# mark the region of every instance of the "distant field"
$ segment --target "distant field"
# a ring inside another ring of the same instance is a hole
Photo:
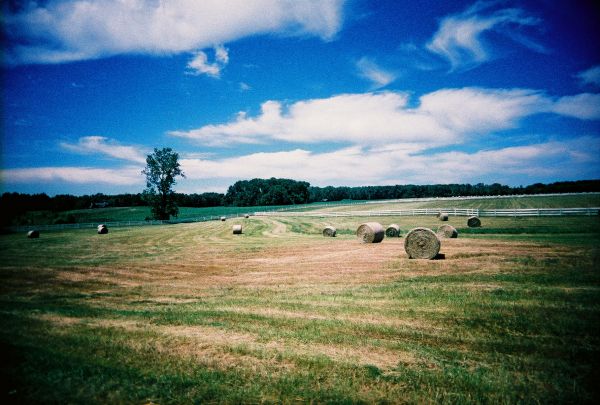
[[[345,206],[343,202],[319,203],[291,206],[225,207],[212,207],[202,208],[180,207],[179,219],[184,219],[228,215],[240,215],[260,211],[268,211],[282,209],[297,211],[315,210],[322,211],[365,210],[398,209],[431,208],[478,208],[483,209],[498,208],[539,208],[600,207],[600,194],[567,195],[563,196],[535,196],[525,197],[436,201],[377,203],[371,202],[367,204],[363,201],[353,201]],[[42,212],[35,212],[28,214],[29,224],[36,225],[58,223],[94,223],[128,221],[142,221],[151,216],[150,207],[117,207],[115,208],[102,208],[67,211],[58,213]]]
[[[150,207],[110,207],[108,208],[102,208],[73,210],[56,213],[52,213],[47,211],[39,212],[33,212],[28,214],[31,224],[37,225],[42,224],[50,224],[54,222],[60,221],[64,223],[94,223],[128,221],[143,221],[147,218],[151,217],[151,211]],[[182,219],[207,217],[229,215],[241,215],[258,211],[285,209],[303,210],[310,209],[318,209],[323,204],[311,204],[309,205],[285,206],[232,207],[207,207],[203,208],[183,207],[179,208],[180,212],[177,218]]]
[[[575,208],[600,207],[600,193],[592,194],[567,195],[557,196],[538,196],[516,197],[490,198],[483,198],[479,199],[475,198],[460,200],[419,201],[401,201],[390,203],[387,202],[383,203],[372,202],[365,206],[372,210],[399,209],[434,208],[468,208],[491,209],[509,209],[532,208]],[[348,205],[331,207],[325,210],[329,211],[352,210],[360,210],[364,209],[365,205]]]
[[[106,236],[87,230],[44,232],[39,239],[27,240],[23,234],[0,235],[0,349],[5,357],[0,366],[3,402],[114,403],[258,403],[262,402],[411,403],[594,403],[598,398],[600,343],[600,237],[598,217],[483,218],[482,229],[468,229],[463,218],[451,217],[449,223],[459,228],[459,238],[441,242],[445,260],[409,260],[404,252],[402,238],[388,238],[376,245],[359,244],[352,233],[365,218],[254,218],[200,223],[112,229]],[[436,227],[442,223],[431,217],[369,218],[386,224],[397,221],[404,233],[414,225]],[[323,238],[320,233],[323,226],[330,223],[338,228],[337,238]],[[241,223],[245,234],[232,236],[231,225]]]

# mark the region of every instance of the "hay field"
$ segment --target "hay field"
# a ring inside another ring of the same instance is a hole
[[[441,241],[445,260],[409,260],[403,249],[403,238],[387,238],[380,244],[358,244],[353,233],[366,218],[253,218],[247,219],[148,227],[111,229],[106,236],[91,230],[48,232],[33,240],[19,234],[0,235],[0,318],[2,400],[16,402],[152,403],[257,403],[261,402],[426,403],[488,402],[503,403],[592,402],[598,398],[600,315],[599,220],[595,217],[533,218],[483,218],[483,227],[469,231],[465,218],[450,217],[447,223],[456,227],[460,237]],[[443,224],[434,217],[386,217],[367,220],[399,224],[403,235],[415,225],[435,227]],[[338,237],[327,238],[321,235],[324,225],[335,225]],[[243,224],[243,235],[232,235],[233,223]]]

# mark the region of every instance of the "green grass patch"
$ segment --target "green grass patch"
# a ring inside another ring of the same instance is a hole
[[[576,217],[519,219],[483,218],[483,227],[469,232],[460,218],[451,217],[449,223],[459,227],[459,240],[445,261],[414,261],[402,256],[400,240],[385,240],[378,246],[361,245],[353,239],[354,230],[365,218],[281,218],[240,219],[245,233],[232,236],[231,227],[234,221],[113,229],[105,236],[90,230],[44,232],[38,240],[27,240],[24,235],[0,235],[0,350],[6,355],[0,367],[1,399],[8,403],[293,403],[593,403],[597,401],[600,358],[600,257],[598,243],[597,219]],[[381,217],[373,220],[399,223],[403,232],[417,225],[434,227],[442,223],[431,217]],[[349,246],[374,259],[358,266],[336,250]],[[320,233],[324,224],[337,226],[339,238],[323,238]],[[303,253],[318,244],[322,249]]]

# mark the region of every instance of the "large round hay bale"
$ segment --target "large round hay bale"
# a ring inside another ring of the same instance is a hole
[[[242,225],[236,224],[235,226],[234,224],[232,228],[233,234],[242,234]]]
[[[225,221],[226,219],[226,217],[225,216],[221,216],[220,219],[221,221]]]
[[[335,237],[337,231],[335,227],[331,226],[326,226],[323,230],[322,235],[328,237]]]
[[[399,225],[395,224],[391,224],[386,228],[385,235],[388,237],[398,237],[402,234],[401,233]]]
[[[244,216],[247,220],[250,216],[249,214],[245,214]]]
[[[472,216],[468,218],[467,223],[468,227],[479,227],[481,226],[481,222],[479,218],[476,216]]]
[[[441,221],[448,221],[448,214],[446,213],[440,212],[438,215],[438,219]]]
[[[357,230],[356,233],[359,240],[364,243],[379,243],[384,239],[385,233],[384,229],[382,225],[376,222],[368,222],[360,225]]]
[[[39,232],[38,230],[30,230],[29,232],[28,230],[27,237],[30,238],[39,238],[40,233]]]
[[[108,229],[106,225],[103,224],[99,224],[97,228],[97,233],[100,234],[106,234],[108,233]]]
[[[451,225],[446,224],[441,226],[437,229],[436,234],[441,238],[456,238],[458,237],[458,233],[455,227],[451,226]]]
[[[435,233],[431,229],[422,227],[412,229],[406,236],[404,244],[406,252],[411,259],[433,259],[438,255],[441,245],[440,241]]]

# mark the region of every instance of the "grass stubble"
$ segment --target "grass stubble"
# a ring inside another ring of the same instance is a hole
[[[339,236],[325,239],[319,233],[328,218],[252,218],[244,221],[244,235],[231,235],[231,223],[215,222],[152,227],[112,229],[109,235],[98,235],[88,230],[43,233],[40,239],[28,240],[22,235],[1,235],[0,342],[5,359],[0,367],[3,400],[14,402],[171,403],[207,402],[460,403],[502,403],[593,402],[598,399],[600,331],[599,268],[597,218],[486,219],[480,231],[469,234],[463,219],[451,217],[449,223],[459,229],[459,238],[442,241],[445,260],[409,260],[403,250],[403,238],[386,238],[380,245],[358,244],[353,233],[361,218],[344,218],[335,223]],[[399,223],[404,233],[416,223],[436,225],[436,218],[382,218],[380,223]]]

